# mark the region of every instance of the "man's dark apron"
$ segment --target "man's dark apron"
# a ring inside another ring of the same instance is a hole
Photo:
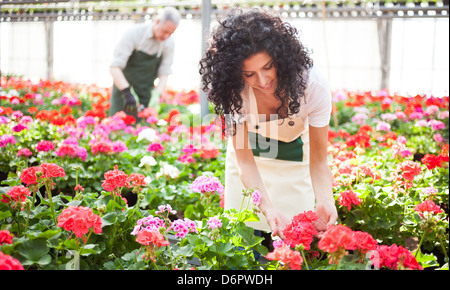
[[[158,69],[162,59],[162,57],[156,54],[150,55],[138,50],[134,50],[129,59],[123,71],[125,77],[130,84],[130,86],[138,98],[138,107],[140,104],[147,108],[151,97],[151,92],[154,86],[154,82],[157,77]],[[110,103],[110,114],[111,116],[120,111],[124,111],[124,102],[121,93],[117,87],[113,84],[113,88]],[[133,117],[137,118],[137,114]]]

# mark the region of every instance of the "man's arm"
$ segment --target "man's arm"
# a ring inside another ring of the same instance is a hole
[[[126,79],[121,68],[112,66],[111,68],[110,66],[110,72],[112,76],[113,80],[113,82],[117,88],[121,91],[124,89],[129,87],[130,85],[128,81]]]

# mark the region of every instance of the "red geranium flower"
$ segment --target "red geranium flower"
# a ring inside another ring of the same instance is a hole
[[[85,234],[89,232],[90,228],[93,228],[94,232],[98,234],[102,232],[102,222],[100,216],[94,214],[91,208],[80,206],[70,206],[63,210],[61,214],[58,218],[57,226],[63,228],[68,231],[72,230],[75,235],[81,238]]]
[[[65,174],[64,169],[56,164],[52,163],[44,163],[40,165],[41,170],[43,174],[42,176],[43,178],[52,179],[58,177],[65,177]]]
[[[435,168],[436,167],[440,167],[442,166],[441,161],[442,163],[442,159],[432,154],[426,154],[421,160],[422,163],[426,165],[429,170],[431,170]]]
[[[149,259],[154,260],[155,255],[154,250],[160,248],[158,247],[167,246],[171,244],[166,240],[165,239],[163,235],[157,231],[151,230],[141,230],[137,235],[136,242],[141,243],[139,244],[144,245],[147,250],[143,257],[144,259],[148,258]]]
[[[105,180],[103,180],[102,185],[105,190],[111,192],[115,191],[115,189],[118,189],[122,187],[127,186],[128,175],[122,171],[119,171],[117,165],[115,165],[114,170],[109,171],[104,174]]]
[[[431,200],[427,200],[415,206],[415,211],[419,213],[419,215],[423,218],[425,212],[429,212],[433,214],[438,214],[443,212],[443,210]]]
[[[347,190],[342,192],[338,198],[339,205],[346,207],[350,212],[352,204],[353,205],[360,205],[362,201],[356,194],[353,190]]]
[[[13,186],[7,193],[2,195],[2,199],[1,202],[6,203],[22,203],[26,201],[26,197],[31,195],[29,189],[21,185],[19,186]]]
[[[0,253],[0,270],[24,270],[24,269],[20,262],[14,258],[1,252]]]
[[[310,245],[313,240],[313,238],[317,233],[317,232],[312,222],[317,220],[317,215],[312,211],[308,211],[298,215],[293,218],[292,223],[287,226],[283,232],[285,236],[284,242],[288,245],[294,248],[298,245],[302,244],[306,250],[310,250]]]
[[[133,188],[133,192],[137,193],[141,191],[142,190],[142,186],[145,186],[146,184],[145,180],[145,176],[141,174],[137,173],[131,173],[127,180],[127,185],[129,188]]]
[[[216,158],[220,153],[219,149],[213,144],[211,143],[207,143],[209,144],[202,145],[201,149],[202,153],[201,152],[200,157],[208,159]]]
[[[355,242],[353,238],[353,231],[349,227],[342,225],[336,225],[331,227],[326,231],[324,233],[319,241],[318,248],[330,254],[330,263],[338,263],[346,253],[346,250],[352,250],[356,249]]]
[[[266,254],[266,258],[270,260],[275,260],[280,261],[284,263],[284,267],[286,270],[288,265],[291,269],[299,270],[301,269],[301,265],[303,262],[300,252],[292,250],[287,245],[283,245],[280,247],[276,247],[273,252]]]
[[[353,234],[353,238],[355,242],[356,247],[360,252],[364,256],[368,251],[373,250],[375,249],[378,243],[369,233],[360,231],[354,231]]]
[[[63,115],[67,115],[72,113],[72,110],[70,106],[66,105],[62,106],[60,109],[60,113]]]
[[[4,244],[12,244],[13,242],[13,235],[7,230],[1,230],[0,233],[0,246]]]
[[[110,141],[106,141],[100,140],[101,141],[96,141],[91,147],[92,152],[95,156],[98,153],[103,153],[107,154],[112,153],[114,149],[113,145]]]
[[[30,167],[23,170],[21,174],[20,179],[23,183],[28,184],[26,185],[36,184],[37,180],[36,172],[42,172],[41,168],[38,166],[33,166],[35,167]]]
[[[141,244],[147,246],[154,246],[159,247],[164,246],[168,246],[170,243],[166,240],[165,239],[163,235],[157,231],[149,230],[141,230],[137,235],[136,241]]]
[[[414,256],[406,249],[403,247],[394,244],[390,246],[384,245],[378,246],[375,251],[372,252],[370,259],[374,266],[378,268],[384,267],[396,270],[400,267],[402,269],[414,269],[421,270],[423,269],[418,263]]]
[[[404,179],[412,181],[416,175],[418,175],[422,170],[420,164],[413,161],[408,160],[401,163],[399,169],[401,173],[402,171],[402,176]]]

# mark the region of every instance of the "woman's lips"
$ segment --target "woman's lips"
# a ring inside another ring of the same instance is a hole
[[[272,87],[273,81],[268,84],[269,85],[264,86],[260,86],[260,88],[264,90],[268,90]]]

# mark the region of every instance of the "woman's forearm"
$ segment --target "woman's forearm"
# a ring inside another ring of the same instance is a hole
[[[312,184],[317,204],[318,203],[327,203],[329,202],[334,203],[334,200],[332,188],[332,184],[333,180],[331,170],[328,165],[327,161],[323,161],[319,162],[310,162],[310,171]]]
[[[310,126],[309,130],[310,142],[310,174],[316,200],[316,202],[334,202],[334,200],[332,188],[333,178],[330,167],[329,167],[327,158],[328,154],[328,126],[319,128]]]
[[[272,208],[272,203],[268,194],[267,190],[256,165],[250,144],[248,138],[247,128],[246,124],[242,125],[237,126],[236,134],[233,138],[233,145],[235,150],[237,161],[237,166],[239,171],[239,175],[243,184],[246,189],[258,189],[261,194],[261,203],[259,207],[263,215],[271,206]]]

